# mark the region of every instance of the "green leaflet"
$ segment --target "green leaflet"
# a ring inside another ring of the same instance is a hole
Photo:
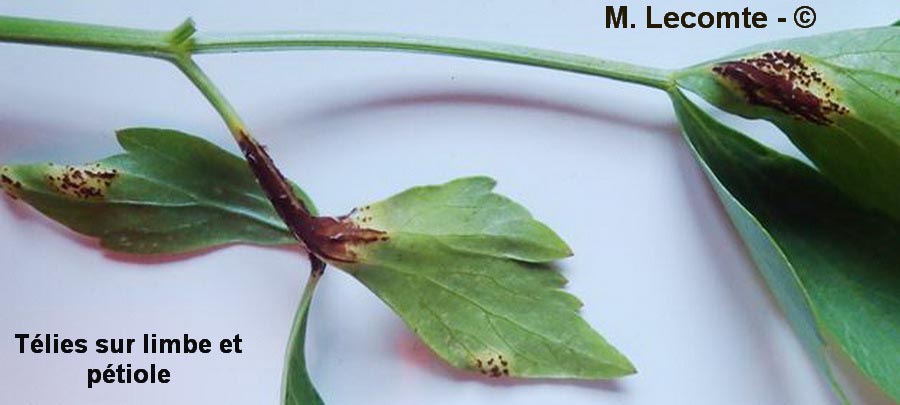
[[[558,236],[509,199],[493,193],[494,180],[483,177],[459,179],[439,186],[413,188],[379,203],[357,209],[345,220],[358,227],[384,232],[387,239],[352,246],[356,263],[331,263],[351,273],[389,305],[432,350],[455,367],[469,369],[494,377],[610,378],[633,373],[634,369],[627,359],[611,346],[577,314],[582,302],[559,289],[567,282],[557,271],[540,263],[569,256],[570,251]]]
[[[900,279],[896,273],[900,266],[900,226],[889,218],[861,208],[811,168],[794,159],[777,153],[716,121],[676,91],[671,96],[687,138],[732,219],[776,297],[803,341],[818,363],[830,377],[824,346],[833,343],[846,353],[861,371],[893,398],[900,399],[900,303]]]
[[[47,164],[0,166],[0,183],[11,196],[21,199],[77,232],[100,238],[102,246],[112,250],[142,254],[167,254],[187,252],[234,243],[250,243],[266,245],[297,243],[269,203],[244,160],[202,139],[178,131],[147,128],[131,128],[117,132],[117,138],[126,153],[110,157],[93,164],[70,166]],[[294,320],[286,354],[282,397],[286,404],[318,404],[322,403],[306,372],[304,349],[307,313],[318,276],[310,279]],[[294,188],[314,215],[316,207],[301,190]]]
[[[146,254],[168,254],[186,252],[233,243],[250,243],[267,245],[296,243],[260,189],[254,177],[243,160],[200,138],[172,130],[144,128],[134,128],[117,131],[117,139],[126,152],[91,164],[76,166],[63,166],[51,164],[35,164],[4,166],[0,169],[0,179],[6,191],[77,232],[99,238],[103,247],[122,252]],[[312,208],[310,199],[298,188],[297,193]]]
[[[299,304],[291,330],[287,349],[283,374],[281,403],[285,405],[324,405],[323,401],[313,385],[306,368],[305,355],[305,339],[308,314],[314,290],[320,278],[320,274],[312,274],[308,280]]]
[[[835,185],[864,205],[880,210],[900,221],[900,28],[895,26],[847,31],[764,44],[722,59],[683,70],[676,74],[676,81],[679,86],[697,93],[711,103],[727,111],[751,118],[766,118],[784,131],[791,139]]]
[[[489,192],[495,183],[489,178],[463,179],[439,186],[428,186],[413,188],[372,206],[364,207],[354,214],[367,228],[390,230],[391,234],[430,235],[449,247],[462,252],[507,258],[530,262],[546,262],[573,255],[567,245],[547,226],[533,219],[527,210],[505,197]]]

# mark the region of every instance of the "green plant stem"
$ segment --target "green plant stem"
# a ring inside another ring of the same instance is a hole
[[[33,19],[4,16],[0,16],[0,41],[26,44],[45,45],[97,50],[165,58],[172,54],[173,49],[169,40],[170,31],[145,30],[66,22]]]
[[[285,355],[285,364],[292,367],[284,367],[283,371],[281,391],[281,396],[282,402],[287,396],[287,382],[289,370],[299,367],[306,371],[305,353],[303,349],[305,345],[305,335],[308,318],[308,313],[315,290],[323,273],[312,272],[309,276],[292,323]],[[298,344],[300,348],[298,351]]]
[[[231,34],[198,34],[189,48],[193,54],[217,53],[325,49],[401,51],[454,56],[511,63],[585,74],[640,84],[662,89],[670,88],[670,73],[663,70],[576,54],[512,45],[460,39],[396,34],[375,33],[285,32],[281,33]]]
[[[669,71],[582,55],[527,47],[469,40],[394,34],[314,32],[253,33],[231,34],[194,34],[190,20],[173,31],[146,30],[0,16],[0,42],[9,42],[79,48],[131,54],[166,59],[177,59],[196,54],[321,49],[390,50],[455,56],[512,63],[585,74],[644,85],[661,89],[669,89],[672,83]]]
[[[236,141],[240,142],[243,138],[250,138],[249,131],[237,112],[231,104],[200,67],[189,57],[182,57],[171,60],[198,89],[215,109],[223,119]]]

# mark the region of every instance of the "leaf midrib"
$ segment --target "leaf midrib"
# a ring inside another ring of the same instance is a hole
[[[263,224],[279,231],[286,232],[286,228],[283,227],[281,222],[276,222],[269,219],[254,214],[250,211],[246,211],[239,209],[233,209],[226,205],[216,204],[205,198],[198,198],[190,193],[183,193],[192,198],[193,202],[183,203],[171,203],[147,201],[139,201],[119,199],[111,199],[93,200],[87,199],[78,201],[85,204],[103,204],[118,205],[147,206],[159,208],[173,208],[204,207],[212,209],[217,209],[233,215],[244,217]],[[55,198],[67,198],[56,193],[35,188],[29,188],[28,192]],[[164,183],[129,172],[126,172],[130,175],[152,183],[178,191],[181,190],[177,187],[170,187]]]
[[[259,216],[251,211],[247,211],[240,209],[233,209],[230,205],[218,203],[210,199],[190,192],[181,186],[161,181],[157,179],[133,172],[128,171],[129,175],[151,183],[161,187],[179,192],[193,200],[195,205],[200,206],[206,206],[244,217],[261,222],[268,226],[283,231],[287,231],[280,220],[276,221],[269,218]],[[138,201],[120,200],[116,202],[131,204],[140,205],[145,203]],[[257,200],[268,204],[268,200]],[[144,204],[148,206],[153,204]],[[167,205],[158,205],[164,207]]]

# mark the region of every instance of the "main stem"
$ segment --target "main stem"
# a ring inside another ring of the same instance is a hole
[[[511,63],[585,74],[645,85],[666,90],[671,81],[669,72],[663,70],[576,54],[505,44],[459,39],[410,35],[375,33],[331,33],[309,32],[285,32],[281,33],[237,34],[200,34],[195,37],[189,50],[194,54],[322,49],[401,51],[454,56]]]
[[[183,31],[156,31],[0,16],[0,42],[10,42],[82,48],[169,59],[195,54],[321,49],[382,50],[436,54],[512,63],[585,74],[644,85],[667,90],[672,84],[670,72],[664,70],[577,54],[481,41],[397,34],[313,32],[207,34]],[[188,21],[184,26],[194,27]]]

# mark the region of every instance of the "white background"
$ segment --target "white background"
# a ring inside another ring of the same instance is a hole
[[[394,53],[308,51],[271,54],[207,56],[199,59],[288,175],[302,185],[325,213],[338,214],[414,185],[443,182],[459,176],[485,174],[499,180],[499,191],[518,200],[562,235],[577,254],[562,264],[572,292],[585,301],[583,316],[636,364],[640,374],[611,382],[495,381],[450,369],[429,352],[377,298],[339,270],[328,271],[313,304],[307,349],[312,377],[328,404],[665,404],[803,404],[836,403],[786,324],[680,137],[672,110],[662,92],[591,77],[481,61]],[[234,246],[198,256],[156,261],[102,252],[92,240],[80,237],[20,204],[4,200],[0,206],[0,401],[13,404],[225,403],[277,404],[286,337],[308,265],[296,250]],[[808,31],[778,22],[763,30],[604,30],[604,1],[518,0],[462,1],[381,0],[207,1],[1,1],[0,13],[167,30],[192,15],[202,31],[304,29],[404,32],[492,40],[582,53],[665,68],[686,66],[765,40],[891,23],[900,13],[896,2],[813,1],[819,22]],[[80,163],[118,152],[112,130],[130,126],[171,127],[198,134],[236,152],[225,127],[193,87],[172,66],[126,55],[0,44],[0,162],[58,161]],[[73,338],[139,337],[143,333],[217,339],[241,333],[244,354],[177,355],[19,354],[15,333],[54,333]],[[107,385],[86,389],[86,369],[121,363],[167,367],[174,374],[169,385]],[[653,1],[630,2],[634,19],[646,3],[658,10],[738,10],[746,6],[792,20],[793,2],[733,1]],[[784,139],[767,124],[745,124],[765,142],[789,149]]]

